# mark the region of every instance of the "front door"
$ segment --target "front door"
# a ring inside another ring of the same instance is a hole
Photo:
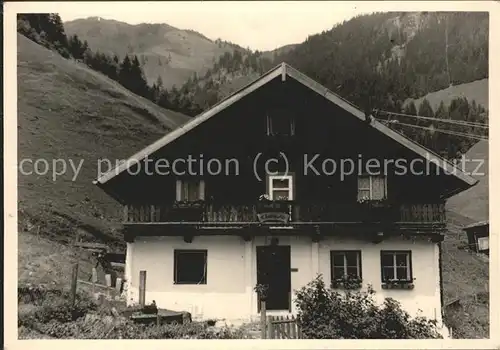
[[[290,310],[291,306],[291,285],[290,246],[277,246],[261,246],[257,247],[257,283],[260,284],[268,285],[266,305],[266,310]]]

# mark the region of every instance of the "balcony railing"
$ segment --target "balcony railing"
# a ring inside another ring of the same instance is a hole
[[[390,222],[428,224],[445,222],[445,208],[443,203],[407,203],[394,205],[373,206],[365,204],[281,202],[273,202],[246,204],[233,204],[210,202],[199,202],[195,203],[179,203],[146,205],[140,204],[124,205],[124,223],[131,223],[229,223],[248,224],[260,222],[261,218],[259,214],[268,213],[282,213],[288,223],[341,223],[374,222]]]

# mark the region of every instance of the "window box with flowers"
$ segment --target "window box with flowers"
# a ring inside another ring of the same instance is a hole
[[[412,281],[400,280],[387,280],[382,282],[382,289],[414,289],[414,284]]]
[[[289,213],[289,207],[290,205],[287,199],[278,198],[273,200],[266,194],[260,196],[257,206],[257,213],[268,213],[272,212],[285,213]]]
[[[362,219],[366,221],[372,222],[376,222],[383,221],[388,216],[391,207],[390,204],[386,198],[378,199],[374,200],[366,197],[364,197],[357,200],[360,207],[361,215]]]
[[[344,276],[336,279],[332,281],[331,287],[334,289],[338,289],[353,290],[360,289],[362,286],[362,280],[359,276],[353,275],[346,275]]]
[[[173,208],[176,209],[199,209],[203,207],[204,206],[204,202],[203,200],[199,200],[193,201],[181,200],[183,201],[175,201],[173,205]]]
[[[172,209],[172,213],[176,220],[183,221],[201,221],[204,211],[205,203],[203,200],[189,201],[183,200],[181,201],[174,201]]]

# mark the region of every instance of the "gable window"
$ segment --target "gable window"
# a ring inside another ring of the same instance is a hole
[[[271,113],[267,115],[267,136],[293,136],[295,133],[295,122],[293,117],[285,112],[286,113],[276,113]]]
[[[358,177],[358,201],[363,200],[381,200],[387,198],[387,177],[379,175],[375,176],[369,175],[362,175]]]
[[[361,251],[354,251],[345,250],[341,251],[331,251],[331,277],[332,281],[338,280],[347,277],[356,277],[361,278]]]
[[[174,284],[207,284],[207,250],[174,250]]]
[[[205,196],[205,184],[203,180],[189,179],[184,179],[180,180],[177,180],[176,185],[176,201],[191,201],[204,200]]]
[[[412,276],[411,265],[411,251],[381,251],[381,260],[382,278],[382,282],[391,282],[395,281],[400,282],[410,282],[413,280]]]
[[[293,200],[294,196],[293,185],[293,175],[269,175],[268,178],[268,194],[270,200],[282,200],[284,201]]]

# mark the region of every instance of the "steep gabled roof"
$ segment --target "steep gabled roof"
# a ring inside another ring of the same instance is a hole
[[[473,229],[475,228],[485,226],[489,226],[489,220],[483,220],[485,221],[480,221],[466,226],[462,229],[467,230]]]
[[[128,161],[122,163],[117,167],[100,176],[94,183],[99,186],[104,184],[133,165],[136,162],[143,160],[147,157],[183,135],[241,99],[247,95],[265,85],[279,76],[285,81],[288,76],[299,82],[349,113],[361,120],[365,120],[365,113],[355,106],[329,90],[325,87],[289,65],[285,63],[281,63],[254,81],[229,96],[158,140],[130,157]],[[469,186],[475,185],[478,181],[462,171],[451,163],[429,150],[376,120],[372,118],[370,125],[375,129],[422,157],[428,161],[433,162],[448,173],[453,175]]]

